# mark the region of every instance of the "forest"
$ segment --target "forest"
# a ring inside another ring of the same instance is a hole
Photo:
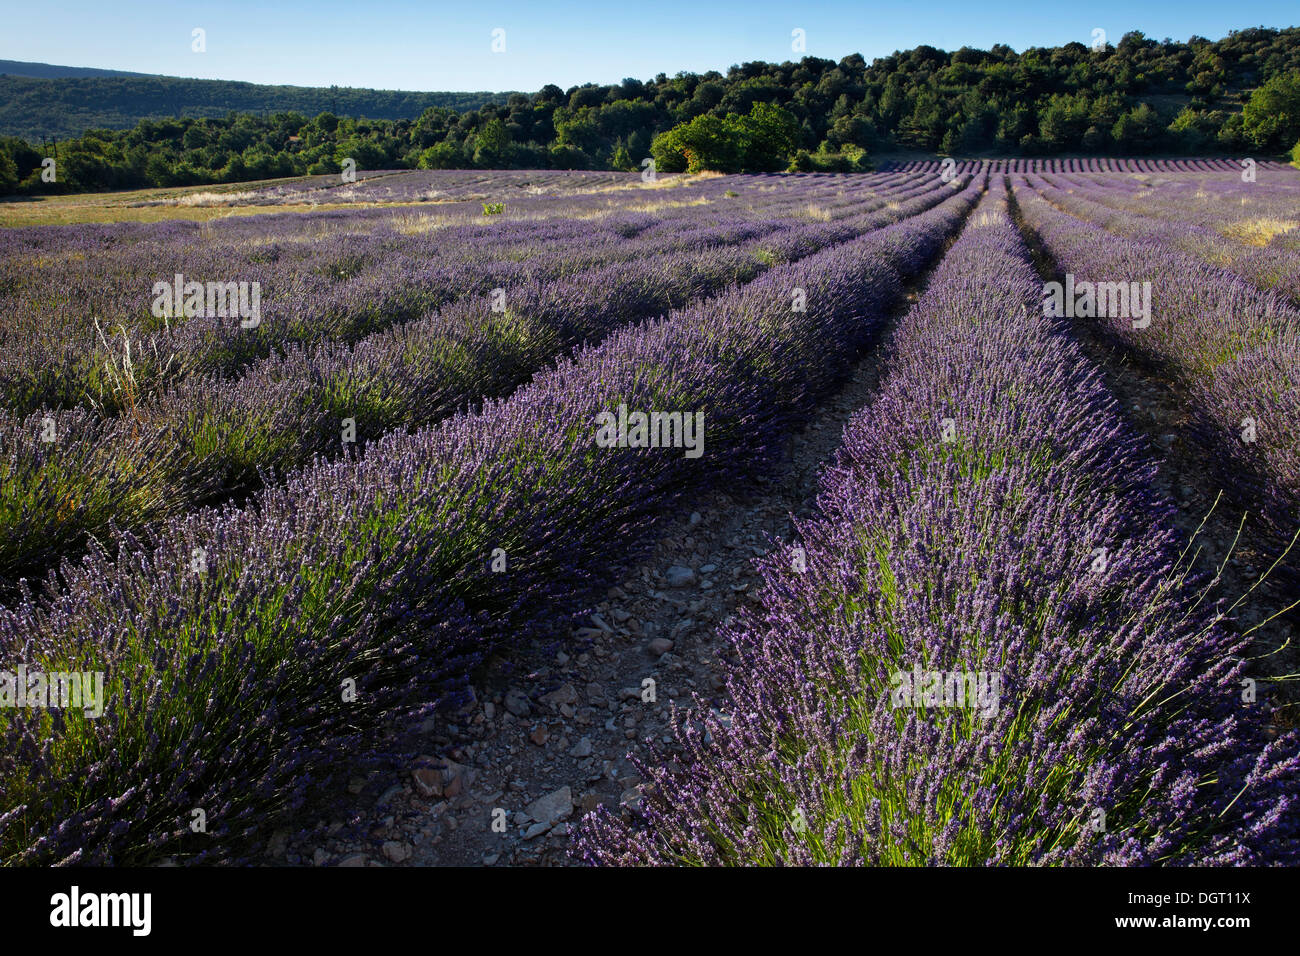
[[[232,108],[221,115],[195,115],[190,86],[217,81],[109,77],[39,80],[0,76],[0,84],[45,83],[58,97],[40,108],[52,115],[94,102],[125,115],[147,104],[128,92],[142,82],[173,104],[174,117],[141,119],[128,129],[90,129],[71,139],[0,137],[0,191],[36,193],[226,183],[339,171],[348,158],[360,169],[463,168],[637,169],[651,156],[660,169],[861,171],[872,168],[873,157],[901,153],[973,156],[1288,154],[1300,138],[1300,29],[1253,28],[1219,39],[1155,40],[1131,31],[1113,45],[1072,44],[1017,52],[1004,45],[947,52],[926,45],[868,62],[856,54],[837,61],[808,56],[794,63],[746,62],[728,70],[562,88],[549,84],[533,94],[513,93],[472,109],[433,104],[410,116],[390,115],[417,106],[421,94],[390,94],[407,100],[380,100],[376,91],[336,90],[337,108],[310,114],[287,95],[263,97],[259,112],[240,111],[238,98],[210,98]],[[53,182],[46,173],[46,158],[55,159]]]

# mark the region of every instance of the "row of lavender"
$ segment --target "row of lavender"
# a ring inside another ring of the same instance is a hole
[[[1286,236],[1294,230],[1295,202],[1300,196],[1300,179],[1292,167],[1281,170],[1252,170],[1248,167],[1239,171],[1122,176],[1083,173],[1051,174],[1068,188],[1076,188],[1103,202],[1120,204],[1137,215],[1151,216],[1215,230],[1249,243],[1267,243],[1277,236]],[[1251,235],[1245,228],[1252,220],[1273,221],[1290,228],[1270,236]]]
[[[210,201],[242,205],[363,202],[440,202],[509,199],[526,196],[559,195],[596,190],[634,187],[641,182],[641,174],[606,171],[496,170],[357,170],[348,180],[338,175],[313,176],[250,190],[242,190],[229,198],[214,194]],[[677,177],[665,176],[665,181],[672,182]]]
[[[1285,239],[1256,245],[1241,239],[1268,229],[1300,228],[1300,221],[1281,218],[1298,207],[1296,195],[1287,196],[1291,185],[1241,184],[1251,191],[1234,196],[1232,191],[1219,194],[1222,205],[1241,211],[1240,216],[1215,215],[1222,224],[1219,228],[1188,221],[1186,204],[1181,206],[1184,216],[1166,218],[1148,196],[1128,196],[1113,185],[1086,184],[1069,179],[1057,184],[1051,177],[1033,178],[1035,189],[1059,208],[1112,232],[1145,244],[1153,244],[1184,252],[1203,261],[1230,269],[1264,289],[1273,289],[1300,305],[1300,248]],[[1243,205],[1242,199],[1251,199],[1252,206]]]
[[[555,218],[409,231],[389,217],[344,216],[319,235],[311,223],[280,216],[253,225],[223,226],[209,235],[203,227],[170,223],[141,230],[127,227],[18,230],[0,236],[7,248],[0,262],[0,403],[14,413],[94,403],[114,414],[186,375],[205,372],[230,373],[289,345],[326,339],[353,340],[397,323],[414,320],[462,296],[566,276],[648,255],[696,250],[718,243],[720,233],[740,230],[735,242],[775,228],[768,220],[796,216],[827,187],[782,192],[748,204],[693,203],[656,212],[601,214],[594,223],[573,217],[568,204],[557,204]],[[882,203],[909,182],[914,189],[932,188],[932,180],[915,175],[884,180]],[[842,201],[861,202],[860,192]]]
[[[843,449],[824,478],[815,516],[798,524],[797,542],[764,560],[762,602],[725,631],[733,650],[723,712],[698,704],[676,722],[681,758],[660,751],[639,765],[647,781],[643,816],[629,824],[603,808],[583,820],[573,848],[578,859],[603,864],[1134,865],[1300,862],[1296,812],[1300,772],[1297,734],[1268,739],[1268,709],[1243,690],[1242,640],[1227,632],[1182,568],[1171,505],[1152,488],[1154,466],[1062,321],[1043,317],[1040,281],[996,185],[896,333],[880,393],[845,429]]]
[[[37,573],[59,557],[75,555],[87,534],[102,535],[112,524],[121,530],[137,530],[158,519],[255,489],[267,471],[282,474],[304,466],[317,455],[335,456],[394,429],[424,427],[475,401],[506,394],[550,360],[582,342],[597,340],[619,325],[664,312],[757,276],[772,263],[791,261],[933,206],[950,191],[936,181],[913,199],[860,199],[841,222],[811,223],[770,219],[761,229],[727,223],[713,233],[715,243],[694,254],[643,256],[570,278],[504,290],[503,308],[487,297],[462,300],[428,317],[371,335],[354,346],[328,340],[262,359],[240,377],[191,376],[118,418],[105,419],[81,409],[40,410],[22,418],[0,414],[0,472],[0,578]]]
[[[1220,469],[1220,481],[1250,511],[1260,511],[1281,544],[1300,529],[1300,311],[1276,293],[1266,292],[1234,273],[1209,264],[1154,239],[1141,241],[1124,238],[1063,212],[1043,197],[1041,184],[1032,178],[1015,184],[1018,207],[1062,276],[1069,276],[1082,295],[1085,283],[1149,285],[1149,315],[1139,320],[1107,308],[1097,319],[1109,336],[1132,354],[1146,357],[1177,377],[1190,393],[1196,431]]]
[[[787,266],[705,304],[629,328],[544,372],[512,396],[412,435],[395,433],[371,445],[361,459],[315,464],[282,487],[267,489],[243,508],[201,509],[138,539],[126,535],[114,559],[96,550],[69,574],[62,592],[0,610],[0,658],[36,669],[103,672],[106,704],[99,720],[73,710],[0,712],[0,861],[143,861],[177,849],[197,860],[229,852],[284,810],[295,808],[321,779],[369,748],[375,726],[424,714],[435,701],[453,704],[469,670],[492,646],[545,632],[598,593],[612,571],[627,566],[681,497],[748,472],[777,453],[784,429],[842,376],[901,291],[901,281],[938,254],[981,188],[973,183],[925,213]],[[696,447],[607,447],[596,442],[598,414],[620,408],[689,414],[696,423]],[[196,809],[204,814],[206,833],[190,830]]]
[[[1088,158],[1043,159],[1025,158],[981,160],[951,160],[965,167],[979,169],[989,173],[1099,172],[1129,174],[1140,173],[1241,171],[1242,160],[1225,158],[1181,159],[1152,159],[1092,157]],[[882,169],[890,171],[937,173],[948,160],[913,160],[887,163]],[[1286,164],[1268,160],[1256,162],[1258,168],[1271,170],[1286,169]]]

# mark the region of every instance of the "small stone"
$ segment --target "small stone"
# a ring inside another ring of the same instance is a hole
[[[383,853],[389,860],[395,863],[400,863],[407,859],[411,854],[411,848],[405,844],[395,841],[385,841],[382,846]]]
[[[570,756],[577,758],[589,757],[592,752],[593,748],[590,737],[583,736],[575,745],[570,752]]]
[[[443,771],[424,767],[413,770],[412,775],[419,793],[426,797],[437,797],[443,795]]]
[[[531,705],[526,695],[516,689],[512,689],[507,692],[504,701],[505,707],[509,712],[517,717],[526,717],[531,711]]]
[[[718,567],[714,564],[711,563],[703,565],[700,569],[700,572],[705,574],[714,572]]]
[[[689,524],[692,526],[699,524],[703,518],[699,512],[692,512],[689,517]]]
[[[567,785],[535,801],[526,808],[526,812],[533,819],[548,826],[568,817],[573,809],[571,789]]]
[[[633,617],[630,612],[622,608],[615,608],[611,611],[611,615],[617,623],[625,623]]]
[[[484,707],[484,714],[486,719],[491,720],[495,718],[495,705],[491,702],[485,702]]]
[[[675,645],[673,641],[669,639],[660,637],[649,641],[648,648],[653,655],[658,656],[670,652]]]
[[[357,795],[361,793],[365,786],[366,780],[360,777],[354,777],[350,779],[347,789],[350,794]]]
[[[337,865],[340,867],[363,867],[367,866],[369,862],[365,854],[356,853],[348,856],[341,860]]]
[[[531,825],[523,835],[524,840],[531,840],[545,833],[551,828],[551,824],[539,823]]]
[[[544,703],[557,707],[565,704],[570,705],[576,704],[579,698],[576,690],[571,683],[566,683],[541,698]]]
[[[666,585],[671,588],[683,588],[695,585],[697,578],[695,571],[688,567],[675,565],[669,567],[664,577]]]
[[[530,740],[536,745],[543,746],[549,738],[549,730],[545,724],[538,724],[532,731],[529,736]]]
[[[324,865],[328,859],[328,853],[322,848],[317,848],[313,854],[313,865],[318,867]]]

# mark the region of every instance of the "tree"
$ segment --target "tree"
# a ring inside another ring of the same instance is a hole
[[[725,119],[706,113],[677,126],[655,138],[650,148],[658,170],[666,172],[694,172],[709,170],[724,172],[757,171],[777,171],[785,168],[797,144],[798,123],[789,112],[772,104],[756,103],[746,115],[729,114]]]
[[[1089,111],[1086,97],[1056,94],[1052,96],[1047,107],[1039,117],[1039,135],[1047,149],[1055,151],[1065,151],[1077,148],[1089,124]]]
[[[1122,115],[1113,127],[1112,134],[1122,153],[1141,153],[1150,152],[1158,146],[1163,131],[1155,110],[1147,104],[1142,104],[1136,108]]]
[[[490,167],[503,165],[508,161],[511,138],[502,119],[494,118],[484,125],[477,134],[474,164],[481,167]]]
[[[19,181],[18,170],[16,162],[6,149],[0,146],[0,194],[6,194],[16,190]]]
[[[633,159],[626,146],[620,144],[615,150],[610,164],[616,169],[628,171],[636,170],[637,166]]]
[[[1242,113],[1242,128],[1245,135],[1256,148],[1278,153],[1300,136],[1300,72],[1274,76],[1253,92]]]
[[[422,169],[446,169],[463,168],[466,164],[463,152],[459,145],[455,141],[445,140],[430,147],[422,152],[418,160],[418,166]]]
[[[740,154],[737,130],[722,119],[707,112],[658,136],[652,141],[651,152],[659,172],[695,172],[706,170],[737,172],[740,167]]]
[[[790,113],[776,105],[768,103],[755,103],[747,115],[739,117],[729,116],[727,121],[739,132],[738,141],[741,165],[745,170],[760,171],[776,171],[785,168],[789,155],[795,150],[798,124]]]

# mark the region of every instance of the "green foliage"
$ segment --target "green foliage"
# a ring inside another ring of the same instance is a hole
[[[747,115],[728,114],[728,121],[737,132],[742,163],[746,171],[776,171],[784,168],[790,154],[797,146],[798,122],[789,112],[770,103],[754,103]]]
[[[0,129],[33,138],[0,138],[0,189],[39,193],[236,182],[292,175],[337,173],[347,157],[363,168],[636,168],[650,154],[661,172],[799,169],[854,170],[869,168],[865,153],[908,147],[958,156],[982,153],[1049,155],[1066,152],[1138,154],[1169,151],[1238,153],[1247,149],[1280,154],[1300,136],[1300,28],[1237,31],[1218,41],[1156,42],[1131,32],[1116,46],[1094,51],[1078,43],[1017,53],[1005,46],[948,53],[926,46],[867,62],[855,55],[836,61],[806,56],[797,62],[740,64],[726,73],[684,74],[562,89],[554,85],[492,103],[490,94],[420,94],[340,89],[316,90],[158,77],[74,76],[50,79],[0,75]],[[40,160],[48,155],[59,160],[59,182],[40,182]],[[41,135],[78,136],[35,144]]]
[[[1160,145],[1163,131],[1162,125],[1155,110],[1147,104],[1143,103],[1134,109],[1122,114],[1111,131],[1117,148],[1122,154],[1147,153],[1153,151]]]
[[[491,168],[499,168],[510,164],[512,139],[506,125],[500,118],[492,118],[478,132],[475,138],[474,165],[478,167]]]
[[[707,113],[696,117],[687,123],[681,124],[655,138],[650,149],[658,170],[664,172],[698,172],[704,170],[739,173],[741,166],[740,135],[735,125],[722,118]]]
[[[610,163],[615,169],[627,171],[632,171],[636,170],[637,166],[626,146],[620,144],[616,148]]]
[[[503,214],[505,210],[505,202],[497,202],[495,203],[482,203],[483,215],[490,216]]]
[[[656,137],[651,146],[657,169],[664,172],[697,172],[703,170],[726,172],[757,171],[775,171],[783,168],[797,141],[798,123],[790,113],[772,104],[754,103],[747,115],[728,114],[724,119],[707,112]]]
[[[13,192],[17,187],[19,181],[17,164],[13,157],[0,145],[0,194],[7,194]]]
[[[422,169],[447,169],[462,168],[469,165],[460,147],[456,142],[448,140],[436,144],[421,152],[418,162],[418,167]]]
[[[1243,109],[1242,118],[1243,133],[1256,148],[1272,152],[1282,150],[1300,135],[1300,72],[1274,76],[1255,91]]]

